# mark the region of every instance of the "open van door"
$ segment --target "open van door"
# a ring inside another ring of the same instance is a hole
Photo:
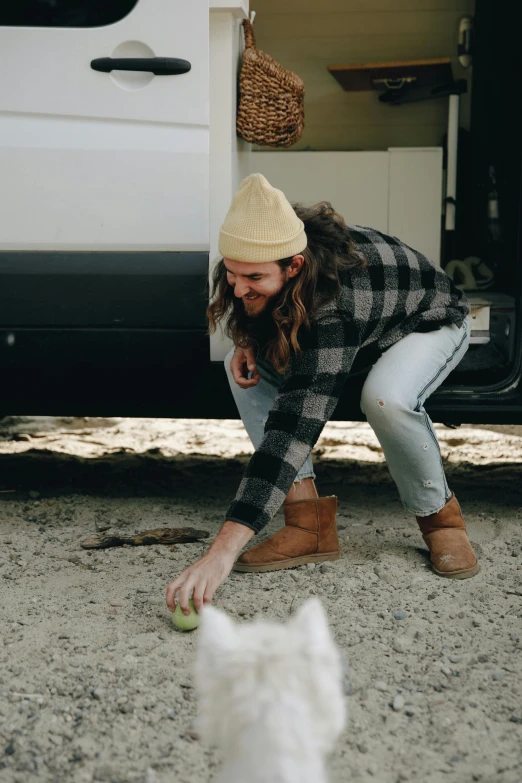
[[[53,0],[23,0],[5,5],[0,12],[0,146],[0,250],[40,251],[45,250],[159,250],[208,251],[208,157],[209,135],[208,87],[208,0]],[[117,60],[104,66],[115,70],[101,71],[90,65],[103,57]],[[172,58],[184,61],[177,73],[172,63],[162,63],[148,58]],[[147,60],[158,70],[157,75],[143,69]],[[135,57],[135,66],[121,61]],[[132,69],[119,71],[118,64]]]

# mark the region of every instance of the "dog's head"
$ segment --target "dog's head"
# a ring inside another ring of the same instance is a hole
[[[321,752],[330,750],[344,725],[345,711],[342,683],[343,673],[340,655],[331,635],[325,612],[319,600],[314,598],[308,600],[286,624],[257,619],[250,623],[235,624],[224,612],[212,607],[202,609],[199,644],[196,661],[196,680],[200,710],[199,727],[208,742],[223,746],[227,744],[227,739],[262,719],[264,714],[274,717],[278,709],[282,715],[298,711],[310,721]]]

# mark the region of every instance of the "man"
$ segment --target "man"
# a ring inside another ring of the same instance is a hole
[[[256,449],[223,525],[208,552],[167,586],[167,605],[174,610],[176,593],[185,614],[192,594],[198,612],[231,571],[266,571],[340,558],[336,526],[337,497],[318,497],[310,453],[327,421],[331,418],[356,354],[361,352],[374,363],[362,391],[361,407],[378,438],[405,508],[414,514],[431,554],[433,570],[442,577],[468,578],[480,570],[468,538],[458,502],[446,483],[436,435],[422,404],[461,360],[469,343],[468,303],[446,274],[423,256],[398,240],[374,230],[346,224],[326,201],[309,208],[292,207],[282,192],[272,187],[261,174],[252,174],[241,183],[220,232],[219,249],[223,258],[216,268],[211,302],[208,313],[211,331],[221,323],[236,345],[224,362],[238,410]],[[284,502],[285,527],[235,560],[248,540],[272,519]]]

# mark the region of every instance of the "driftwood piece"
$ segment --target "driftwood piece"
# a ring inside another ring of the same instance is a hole
[[[97,536],[86,539],[81,543],[82,548],[87,549],[101,549],[111,547],[127,545],[138,546],[156,544],[169,544],[195,542],[201,539],[209,537],[209,532],[190,527],[183,528],[163,528],[146,530],[132,536],[125,536],[116,534]]]

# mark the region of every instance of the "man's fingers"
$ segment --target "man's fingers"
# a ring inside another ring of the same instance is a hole
[[[166,603],[171,612],[175,610],[175,594],[180,588],[185,578],[184,572],[168,585],[166,592]]]
[[[194,587],[194,583],[192,579],[188,578],[183,584],[179,590],[179,594],[178,599],[181,609],[185,615],[190,614],[189,600],[191,596]]]
[[[240,384],[241,381],[246,380],[247,380],[245,373],[240,369],[236,370],[238,371],[232,371],[233,377],[236,383]]]
[[[241,387],[239,388],[248,388],[254,386],[259,382],[259,378],[254,377],[250,379],[245,378],[241,378],[235,382]]]
[[[245,366],[245,362],[240,362],[233,359],[230,365],[230,369],[235,381],[237,382],[241,379],[246,378]]]
[[[206,586],[206,582],[200,582],[194,587],[193,599],[196,612],[200,612],[203,606],[203,599],[205,591]]]
[[[206,586],[203,596],[203,603],[206,605],[211,603],[213,597],[216,590],[216,586],[209,582]]]

